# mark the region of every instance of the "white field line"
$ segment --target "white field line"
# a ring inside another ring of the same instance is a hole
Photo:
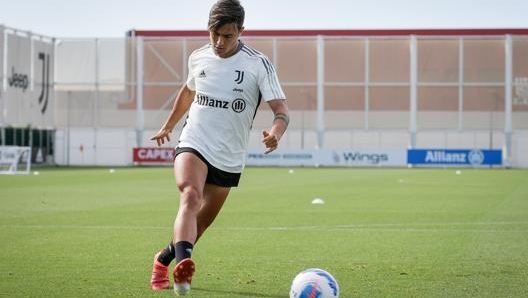
[[[288,226],[265,226],[261,227],[253,226],[237,226],[213,226],[209,229],[224,230],[255,231],[357,231],[389,231],[412,232],[496,232],[504,233],[505,232],[519,232],[528,233],[528,222],[452,222],[448,223],[396,223],[374,224],[333,225]],[[94,229],[109,230],[166,230],[171,227],[150,226],[116,225],[14,225],[5,225],[0,225],[0,229],[73,229],[90,230]],[[527,226],[523,227],[508,228],[508,226]]]

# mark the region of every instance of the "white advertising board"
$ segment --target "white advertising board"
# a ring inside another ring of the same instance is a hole
[[[248,152],[247,165],[252,166],[348,166],[369,167],[406,166],[407,162],[407,153],[406,149],[383,150],[379,149],[373,150],[355,150],[352,149],[348,150],[278,150],[265,155],[263,152],[252,151]]]

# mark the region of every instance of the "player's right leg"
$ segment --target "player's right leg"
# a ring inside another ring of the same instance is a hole
[[[191,258],[192,249],[197,237],[197,220],[200,209],[203,202],[203,191],[208,171],[207,166],[203,160],[193,151],[180,151],[175,158],[174,167],[174,174],[177,186],[180,192],[180,202],[178,212],[175,220],[173,237],[177,264],[174,269],[173,273],[174,281],[174,290],[177,295],[185,295],[190,291],[190,287],[195,269],[195,265]]]
[[[188,148],[178,148],[176,157],[174,163],[174,175],[177,186],[180,192],[180,202],[178,212],[174,224],[173,240],[169,246],[155,255],[151,280],[151,288],[155,290],[169,288],[168,275],[168,266],[175,257],[178,264],[185,259],[190,259],[193,245],[197,236],[197,218],[203,199],[203,191],[207,173],[207,166],[201,158],[195,154],[193,150]],[[194,270],[194,264],[189,267],[189,261],[176,266],[173,274],[175,281],[174,289],[177,294],[186,294],[190,289],[190,284]]]
[[[189,293],[191,289],[192,278],[194,274],[195,270],[195,266],[194,261],[190,258],[185,258],[177,263],[173,271],[174,285],[174,292],[178,295],[185,295]]]

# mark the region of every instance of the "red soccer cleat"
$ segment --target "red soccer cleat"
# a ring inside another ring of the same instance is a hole
[[[189,293],[193,275],[195,271],[195,265],[191,258],[187,258],[180,261],[175,267],[173,272],[174,282],[174,292],[178,295],[185,295]]]
[[[157,259],[161,252],[160,250],[154,257],[152,272],[150,283],[150,285],[151,289],[155,290],[159,290],[168,289],[170,286],[168,270],[168,266],[166,266],[159,262]]]

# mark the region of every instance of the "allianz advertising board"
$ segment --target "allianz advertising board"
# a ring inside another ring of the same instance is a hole
[[[448,165],[471,166],[481,166],[502,165],[502,151],[494,149],[409,149],[407,152],[407,158],[408,164],[419,165]]]

